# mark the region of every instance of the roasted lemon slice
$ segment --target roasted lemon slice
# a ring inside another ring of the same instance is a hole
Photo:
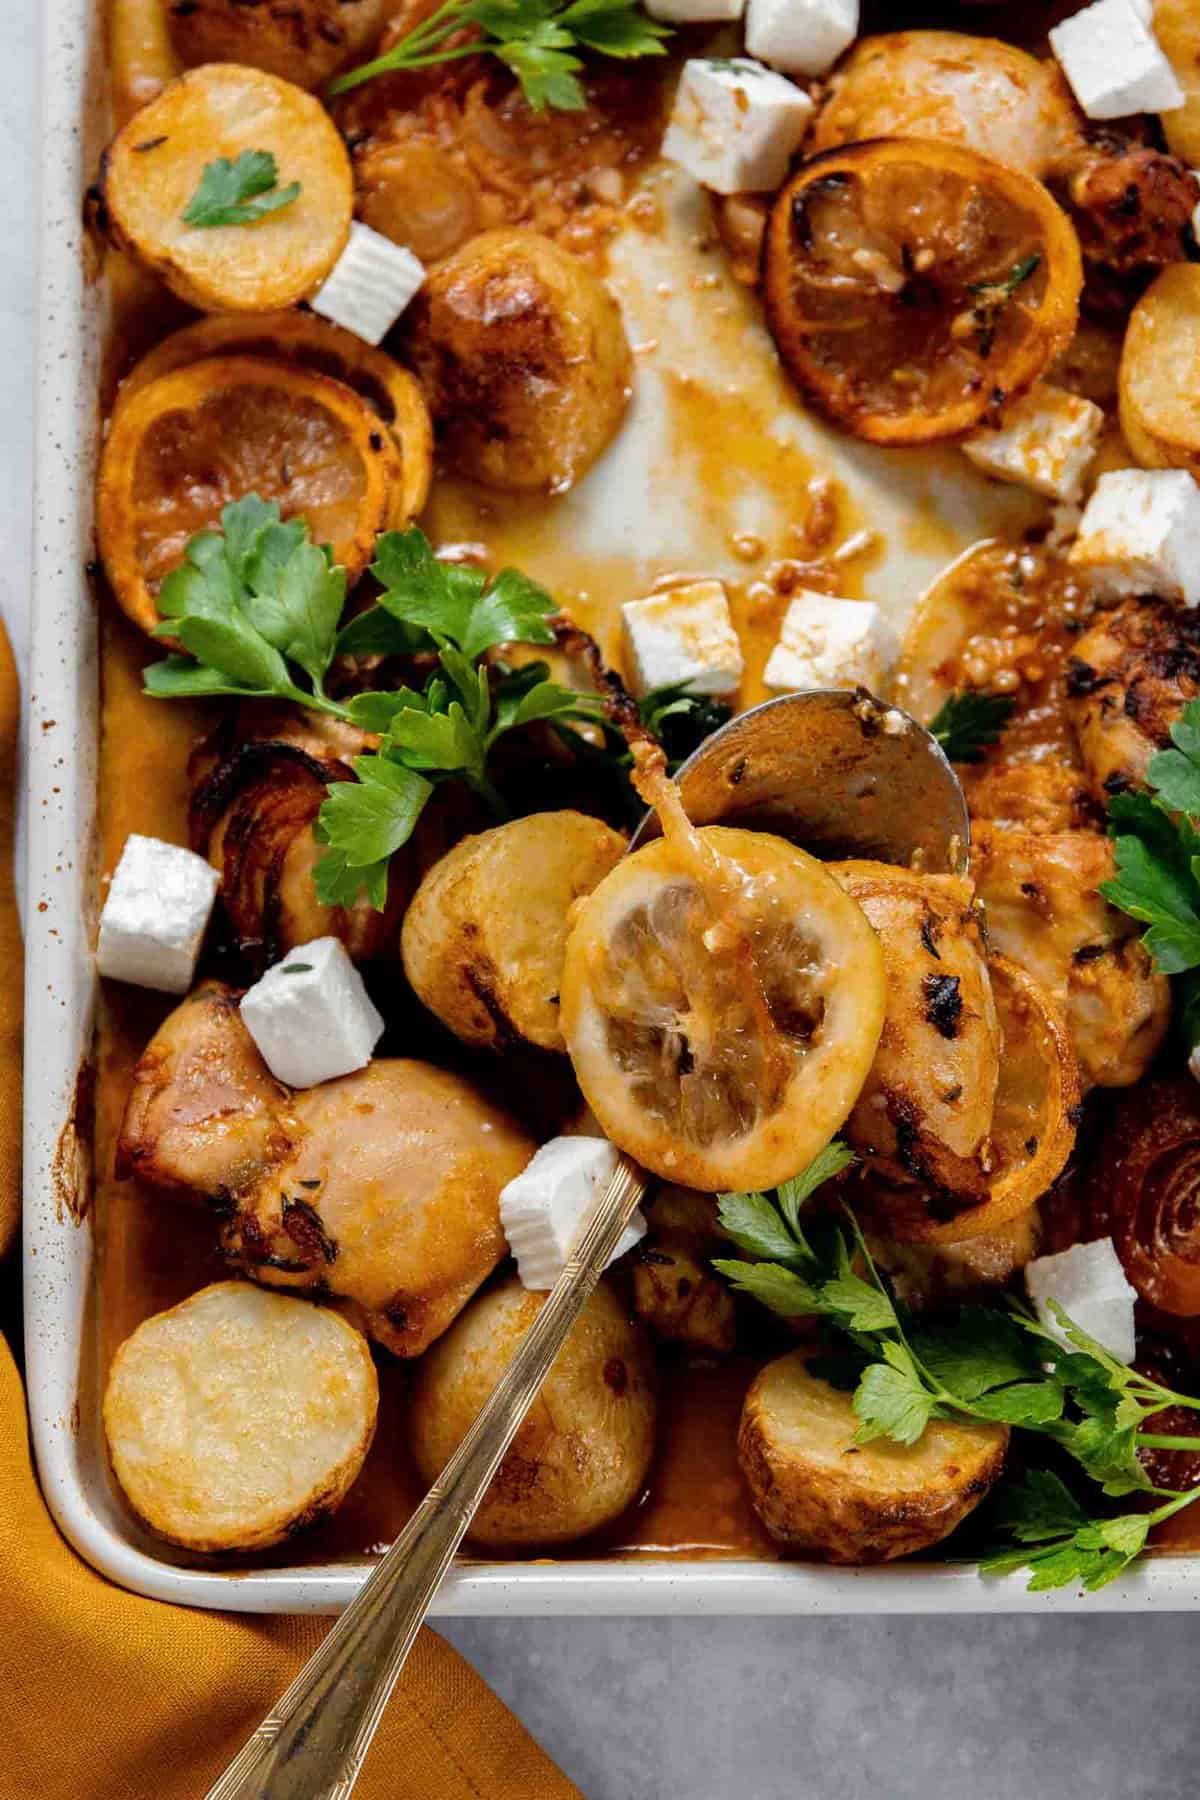
[[[331,118],[315,98],[273,74],[236,64],[215,62],[185,73],[139,111],[118,134],[105,154],[101,185],[107,226],[116,242],[157,273],[171,290],[201,311],[259,313],[297,303],[319,288],[347,242],[353,210],[353,178],[347,150]],[[261,150],[275,156],[281,186],[301,186],[294,202],[251,222],[206,227],[187,223],[182,217],[197,193],[207,164]]]
[[[388,427],[400,453],[403,477],[394,491],[388,524],[397,529],[423,511],[431,482],[433,441],[431,418],[416,377],[382,351],[372,347],[348,331],[306,310],[285,309],[261,317],[219,316],[205,317],[165,338],[136,364],[121,384],[117,404],[122,405],[154,379],[207,358],[249,355],[277,359],[332,377],[357,392]]]
[[[671,833],[620,861],[581,905],[567,947],[559,1022],[581,1089],[608,1136],[652,1171],[677,1183],[709,1190],[772,1187],[804,1167],[843,1123],[867,1078],[883,1023],[884,979],[880,946],[862,911],[815,859],[781,839],[759,832],[710,826],[692,835],[711,868]]]
[[[392,437],[361,397],[340,382],[298,367],[248,356],[204,360],[150,382],[115,411],[101,460],[97,517],[99,543],[105,569],[119,603],[135,622],[150,631],[160,621],[155,596],[164,576],[180,562],[188,537],[217,523],[222,506],[251,492],[279,502],[284,516],[304,515],[317,543],[328,543],[351,582],[362,572],[389,517],[401,478],[400,459]]]
[[[1179,467],[1200,473],[1200,266],[1182,262],[1165,267],[1132,311],[1125,336],[1119,372],[1120,418],[1124,434],[1139,463],[1150,468]]]
[[[827,414],[862,438],[885,444],[920,443],[963,432],[1007,398],[1029,386],[1069,342],[1076,322],[1082,276],[1079,244],[1072,225],[1041,183],[1010,167],[955,145],[900,137],[853,145],[815,157],[781,190],[772,208],[764,248],[764,295],[768,321],[782,359],[798,384]]]

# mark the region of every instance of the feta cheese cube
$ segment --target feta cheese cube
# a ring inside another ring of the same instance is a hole
[[[1187,470],[1122,469],[1102,474],[1085,509],[1068,561],[1086,577],[1092,592],[1103,598],[1152,593],[1194,607],[1200,603],[1200,490]]]
[[[516,1261],[521,1282],[527,1288],[538,1292],[552,1288],[561,1274],[593,1206],[617,1167],[618,1150],[603,1137],[560,1136],[541,1146],[522,1173],[504,1186],[499,1199],[501,1225]],[[630,1251],[647,1231],[644,1218],[638,1210],[619,1240],[610,1262]]]
[[[312,310],[349,330],[371,345],[378,345],[415,296],[425,278],[425,267],[411,251],[358,221],[353,221],[345,249],[317,293],[309,300]]]
[[[623,605],[622,610],[632,683],[639,694],[688,680],[694,693],[724,696],[734,690],[742,679],[744,665],[740,644],[734,629],[724,586],[719,580],[706,580],[667,590]]]
[[[174,994],[184,994],[190,986],[219,885],[218,874],[203,857],[179,846],[133,833],[126,840],[100,916],[97,955],[98,969],[103,976]]]
[[[684,64],[661,154],[681,167],[701,184],[721,194],[773,190],[781,184],[804,135],[814,106],[807,94],[780,75],[745,57],[728,60],[694,58]]]
[[[675,24],[734,21],[742,17],[746,0],[646,0],[646,10],[653,18]]]
[[[1039,1321],[1066,1349],[1071,1347],[1048,1304],[1053,1299],[1074,1323],[1122,1362],[1132,1363],[1136,1350],[1134,1316],[1136,1293],[1126,1278],[1111,1238],[1103,1238],[1031,1261],[1025,1268],[1026,1286]]]
[[[367,1066],[385,1023],[370,999],[361,976],[339,939],[331,936],[316,939],[290,952],[245,993],[241,1002],[242,1019],[273,1076],[290,1087],[307,1088]]]
[[[1091,119],[1106,120],[1143,112],[1160,113],[1183,106],[1185,95],[1152,30],[1152,22],[1137,0],[1096,0],[1049,31],[1050,45],[1083,111]]]
[[[979,428],[962,443],[966,455],[978,468],[997,479],[1023,485],[1051,499],[1070,502],[1081,497],[1086,475],[1096,453],[1104,423],[1103,409],[1093,403],[1048,383],[1040,383],[1005,407],[998,426]]]
[[[856,37],[859,23],[859,0],[747,0],[745,43],[751,55],[790,74],[813,76],[824,74]]]
[[[874,603],[835,598],[803,589],[792,599],[785,615],[778,640],[767,661],[763,679],[766,686],[779,692],[863,686],[878,694],[900,649],[895,634]]]

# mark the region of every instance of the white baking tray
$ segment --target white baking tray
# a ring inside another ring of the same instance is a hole
[[[86,280],[80,204],[104,138],[104,65],[99,0],[43,0],[40,318],[32,658],[29,703],[24,1265],[27,1372],[33,1443],[45,1496],[64,1535],[90,1563],[120,1585],[169,1602],[244,1612],[336,1612],[353,1596],[369,1563],[216,1571],[141,1534],[115,1495],[104,1457],[99,1423],[94,1267],[98,1232],[89,1212],[88,1147],[75,1134],[76,1091],[90,1047],[95,989],[92,961],[97,659],[96,631],[85,567],[92,554],[91,497],[105,295]],[[984,1581],[972,1569],[929,1563],[850,1572],[800,1564],[659,1560],[470,1564],[449,1577],[433,1610],[443,1615],[764,1614],[1178,1609],[1200,1605],[1200,1558],[1154,1558],[1096,1596],[1027,1594],[1022,1576]]]

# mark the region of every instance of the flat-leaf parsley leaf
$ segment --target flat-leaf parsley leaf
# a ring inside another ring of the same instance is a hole
[[[182,214],[184,223],[199,228],[248,225],[294,203],[302,191],[299,181],[280,188],[276,158],[271,152],[259,149],[243,151],[235,160],[223,157],[205,164],[198,188]]]

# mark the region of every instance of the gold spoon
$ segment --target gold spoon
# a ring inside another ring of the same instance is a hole
[[[353,1789],[380,1718],[438,1588],[505,1454],[648,1186],[646,1175],[624,1154],[558,1279],[507,1369],[446,1467],[396,1540],[278,1703],[211,1789],[206,1800],[346,1800]],[[740,715],[706,741],[678,773],[685,806],[698,825],[729,818],[789,837],[826,856],[858,855],[941,870],[964,868],[969,834],[965,801],[953,770],[931,735],[906,716],[860,690],[790,694]],[[630,848],[657,834],[654,815],[647,815]]]

